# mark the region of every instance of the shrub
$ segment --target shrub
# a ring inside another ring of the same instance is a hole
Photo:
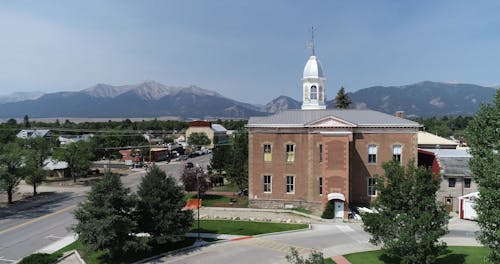
[[[61,255],[55,255],[43,253],[35,253],[24,258],[18,263],[23,264],[50,264],[54,263],[58,260]]]
[[[333,219],[334,217],[334,207],[333,202],[328,202],[321,217],[324,219]]]

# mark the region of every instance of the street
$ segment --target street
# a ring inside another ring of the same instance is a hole
[[[40,206],[16,212],[12,212],[4,208],[0,209],[0,255],[0,264],[7,263],[12,263],[38,250],[59,239],[72,233],[71,228],[76,223],[72,213],[78,204],[86,199],[86,192],[90,187],[61,188],[41,185],[38,192],[51,191],[61,191],[56,194],[61,196],[57,201],[44,204]],[[138,169],[130,174],[121,178],[124,186],[129,188],[135,193],[142,177],[145,174],[144,169]],[[156,164],[167,173],[179,179],[184,167],[184,162],[174,162],[166,164],[164,163]],[[198,163],[205,168],[210,159],[211,155],[205,155],[188,160],[194,163]],[[29,192],[32,188],[29,186],[20,186],[21,191]]]

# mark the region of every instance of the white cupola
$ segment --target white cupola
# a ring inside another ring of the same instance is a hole
[[[303,73],[302,83],[303,91],[303,99],[302,108],[303,110],[326,109],[325,100],[325,95],[324,84],[325,80],[320,62],[315,55],[313,50],[313,55],[309,59],[306,64]]]

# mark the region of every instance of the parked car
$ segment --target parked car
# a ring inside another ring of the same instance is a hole
[[[179,156],[178,160],[181,161],[186,160],[190,157],[187,155],[182,155],[180,156]]]

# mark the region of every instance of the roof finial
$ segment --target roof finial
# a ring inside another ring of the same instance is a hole
[[[312,55],[315,56],[315,48],[314,37],[314,33],[315,29],[313,25],[311,28],[311,39],[309,43],[308,48],[310,48],[312,51]]]

